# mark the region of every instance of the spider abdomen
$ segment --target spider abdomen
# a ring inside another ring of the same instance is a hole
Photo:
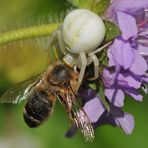
[[[70,52],[73,53],[78,54],[82,52],[86,53],[90,52],[95,49],[100,45],[103,40],[105,36],[105,26],[103,20],[96,14],[89,10],[85,9],[76,9],[68,14],[64,20],[63,27],[63,35],[65,43],[68,45],[69,49]]]

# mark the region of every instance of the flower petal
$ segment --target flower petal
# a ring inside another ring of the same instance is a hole
[[[113,84],[114,80],[114,74],[112,74],[108,71],[110,70],[104,69],[102,74],[103,78],[102,76],[103,80],[103,82],[106,88],[112,87],[110,86]]]
[[[86,103],[83,108],[86,113],[87,114],[89,118],[92,123],[96,122],[98,120],[105,110],[105,109],[100,100],[99,97],[96,97]]]
[[[118,76],[118,85],[124,87],[132,87],[136,89],[139,89],[141,85],[141,82],[132,76],[131,73],[126,71],[126,74],[125,71],[123,75],[123,73],[120,73]]]
[[[117,11],[121,11],[126,12],[129,14],[134,14],[138,11],[143,10],[148,8],[148,1],[146,0],[113,0],[113,1],[108,9],[106,13],[106,17],[112,19],[113,21],[113,19],[115,20],[116,19],[116,15],[115,15]]]
[[[107,51],[107,55],[109,59],[108,66],[111,67],[116,65],[116,62],[112,54],[112,50],[114,49],[114,45],[110,46],[110,47]]]
[[[148,68],[147,64],[145,60],[139,53],[136,49],[134,52],[135,52],[135,56],[133,64],[131,66],[130,70],[135,74],[140,75],[144,75],[146,72]]]
[[[126,89],[125,92],[131,96],[137,101],[142,101],[143,97],[143,96],[139,94],[136,90],[131,88],[132,89]]]
[[[131,134],[134,128],[134,118],[131,114],[127,113],[124,113],[123,117],[116,117],[115,120],[118,126],[120,126],[126,134]]]
[[[117,62],[116,63],[123,67],[125,70],[129,68],[131,67],[129,66],[131,66],[133,62],[135,57],[134,56],[134,51],[132,50],[135,50],[131,47],[129,42],[125,42],[121,39],[116,39],[113,44],[112,47],[109,48],[109,50],[111,50],[112,57],[109,57],[109,60],[113,60]],[[114,59],[111,59],[112,58]]]
[[[137,36],[138,32],[136,21],[134,17],[130,15],[123,12],[117,12],[117,17],[119,26],[122,32],[122,36],[124,40],[128,40],[129,38]]]
[[[110,108],[110,113],[114,118],[117,125],[122,128],[125,133],[127,134],[131,134],[134,128],[134,117],[130,114],[122,111],[121,108],[119,108],[115,106],[111,105]]]
[[[124,104],[124,96],[125,98],[123,91],[119,89],[105,89],[105,95],[109,100],[111,103],[118,107],[122,107]]]
[[[148,47],[141,45],[143,44],[138,44],[138,48],[139,54],[145,57],[145,58],[148,57]]]
[[[79,92],[79,97],[82,98],[84,103],[89,102],[87,101],[93,100],[91,99],[96,97],[96,92],[93,91],[95,90],[89,89],[81,89]]]

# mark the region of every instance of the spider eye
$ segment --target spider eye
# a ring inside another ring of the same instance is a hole
[[[69,47],[68,49],[71,53],[75,53],[78,54],[82,52],[88,53],[89,52],[95,49],[100,45],[103,40],[105,36],[105,26],[103,20],[96,14],[89,10],[85,9],[76,9],[68,14],[65,18],[63,24],[63,28],[62,28],[64,40],[68,47]]]

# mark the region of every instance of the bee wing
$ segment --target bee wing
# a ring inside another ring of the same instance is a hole
[[[59,94],[57,96],[58,99],[65,108],[69,115],[70,120],[73,122],[74,126],[76,126],[76,128],[80,128],[81,131],[86,139],[86,140],[90,140],[91,141],[94,137],[94,130],[92,125],[89,119],[89,118],[86,113],[83,109],[79,104],[80,104],[78,100],[78,97],[74,92],[72,88],[67,89],[67,88],[63,91],[59,92]]]
[[[81,131],[86,139],[86,140],[90,140],[90,142],[93,138],[94,140],[94,132],[93,127],[89,119],[89,118],[83,108],[81,107],[77,97],[72,89],[72,87],[70,92],[70,89],[67,93],[67,98],[71,99],[73,106],[72,104],[71,112],[73,115],[73,117],[74,123],[76,127],[81,129]]]
[[[40,76],[42,75],[38,75],[34,76],[26,80],[11,88],[5,93],[4,94],[1,98],[0,96],[0,103],[11,103],[16,104],[21,102],[26,99],[29,94],[30,94],[32,89],[37,83],[40,79]]]

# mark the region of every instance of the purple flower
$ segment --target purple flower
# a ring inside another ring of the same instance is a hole
[[[134,119],[132,115],[128,113],[122,111],[122,109],[115,106],[111,104],[110,105],[110,110],[109,114],[107,110],[106,110],[99,97],[92,89],[87,89],[89,90],[85,90],[81,91],[80,95],[83,100],[85,105],[84,106],[83,108],[87,115],[94,127],[95,128],[101,125],[108,124],[112,125],[113,126],[117,126],[121,128],[127,134],[131,134],[134,128]],[[77,130],[76,126],[74,125],[67,131],[66,136],[69,137],[73,136],[73,135]]]
[[[113,44],[109,47],[108,52],[108,56],[109,60],[108,67],[104,70],[102,75],[104,84],[106,89],[105,90],[105,94],[109,101],[113,104],[118,107],[122,107],[124,104],[124,100],[125,94],[132,96],[135,100],[142,101],[142,96],[138,93],[138,89],[144,84],[147,83],[148,76],[147,72],[148,68],[148,62],[146,61],[148,57],[148,45],[146,41],[148,38],[147,11],[144,9],[148,8],[148,0],[113,0],[113,1],[106,14],[106,17],[115,22],[119,27],[121,29],[122,35],[114,40]],[[143,17],[140,19],[141,15]]]
[[[142,11],[148,8],[148,1],[146,0],[112,0],[112,2],[106,13],[106,17],[114,21],[117,21],[117,14],[115,13],[120,12],[124,12],[128,14],[130,14],[134,16],[141,12]],[[142,20],[143,15],[139,17],[141,18]]]
[[[148,64],[148,41],[147,43],[148,37],[148,10],[146,11],[145,12],[144,19],[145,20],[140,23],[139,24],[139,34],[137,38],[138,44],[139,42],[138,46],[138,50],[141,55],[146,59],[146,60]]]
[[[128,113],[122,111],[122,109],[111,104],[109,104],[110,106],[110,110],[109,114],[108,112],[105,108],[100,99],[100,98],[93,90],[89,89],[83,92],[86,96],[83,95],[83,100],[89,100],[87,99],[91,98],[91,100],[87,101],[84,106],[83,108],[84,110],[87,114],[91,122],[96,126],[103,124],[110,124],[116,126],[117,126],[123,129],[123,131],[127,134],[131,134],[133,130],[134,126],[134,119],[132,115]]]
[[[146,0],[113,0],[105,15],[106,18],[109,19],[118,25],[122,32],[122,38],[127,41],[128,40],[130,40],[131,45],[135,45],[134,47],[139,50],[140,50],[140,54],[144,56],[148,56],[148,45],[147,41],[148,37],[148,1]]]
[[[108,60],[109,58],[108,64],[104,69],[102,73],[102,81],[104,85],[104,93],[106,97],[106,103],[108,103],[110,110],[108,111],[105,107],[100,97],[98,93],[97,95],[93,90],[89,89],[80,91],[80,96],[84,103],[83,109],[86,113],[94,128],[95,128],[101,125],[108,124],[119,127],[127,134],[131,134],[134,128],[134,117],[130,114],[122,111],[122,107],[124,106],[124,99],[127,94],[137,101],[142,101],[143,97],[139,92],[139,89],[142,88],[148,93],[148,87],[147,89],[148,79],[148,41],[147,43],[148,35],[148,0],[113,0],[105,15],[106,18],[114,22],[121,30],[122,34],[113,41],[112,45],[108,48],[107,52]],[[69,137],[75,133],[77,129],[75,125],[65,134]]]
[[[137,90],[138,89],[141,87],[141,83],[139,79],[135,77],[132,76],[132,73],[127,72],[127,71],[122,69],[118,75],[119,76],[115,76],[115,73],[111,73],[108,69],[105,69],[103,72],[103,80],[106,88],[105,90],[105,94],[106,96],[110,102],[111,103],[118,107],[122,107],[124,104],[125,93],[126,94],[132,96],[135,100],[140,101],[142,101],[143,96],[138,93]]]

